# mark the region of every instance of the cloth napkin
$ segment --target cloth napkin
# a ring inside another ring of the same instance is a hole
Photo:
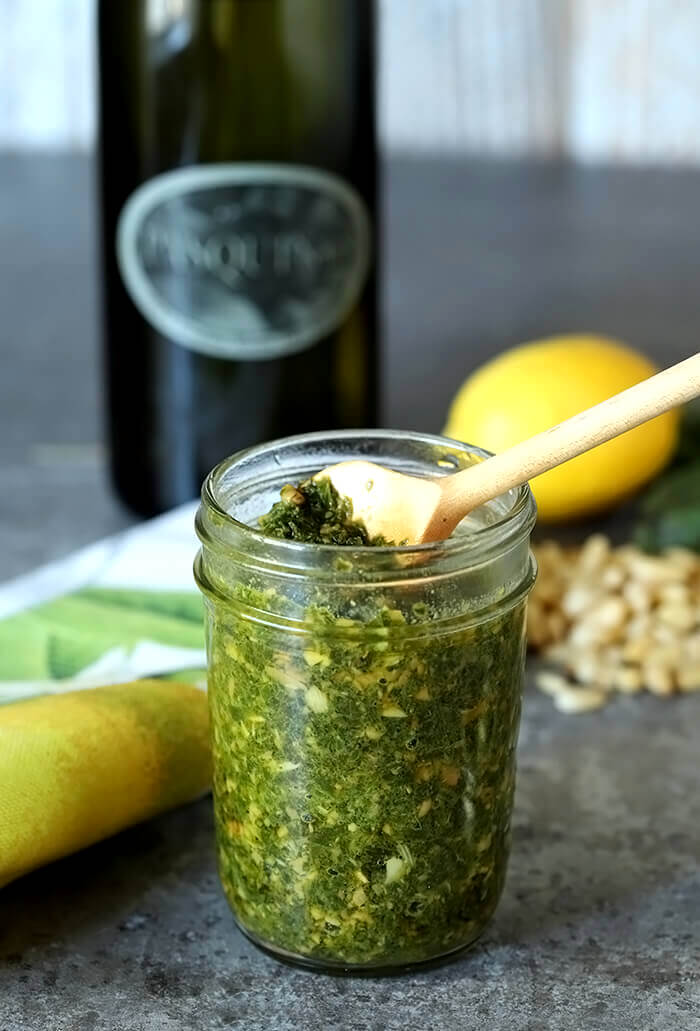
[[[193,686],[173,681],[143,680],[130,683],[38,697],[0,707],[0,886],[44,864],[85,847],[127,827],[199,797],[209,789],[211,776],[206,693]]]

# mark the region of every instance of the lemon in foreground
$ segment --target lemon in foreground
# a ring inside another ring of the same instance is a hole
[[[615,340],[591,335],[569,335],[550,338],[511,349],[481,367],[464,383],[450,407],[445,435],[497,453],[653,375],[658,370],[646,357]],[[601,512],[624,499],[656,475],[670,459],[677,444],[679,413],[673,410],[534,479],[531,484],[542,520],[559,521]]]

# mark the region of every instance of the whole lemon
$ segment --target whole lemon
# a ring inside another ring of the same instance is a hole
[[[653,375],[658,369],[643,355],[615,340],[593,335],[564,335],[526,344],[508,351],[482,366],[464,383],[450,407],[445,435],[497,453]],[[647,482],[667,463],[677,446],[679,415],[677,410],[666,413],[534,479],[531,484],[542,520],[558,521],[585,516],[613,506]]]

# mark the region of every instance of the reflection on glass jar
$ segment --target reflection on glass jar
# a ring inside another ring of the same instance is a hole
[[[195,571],[206,600],[218,860],[222,885],[240,926],[253,940],[283,957],[323,968],[393,969],[442,957],[473,943],[490,919],[502,891],[508,854],[523,665],[525,600],[535,575],[528,544],[535,510],[528,488],[510,492],[472,515],[448,542],[412,548],[342,548],[273,540],[251,528],[287,482],[298,482],[332,462],[360,456],[415,475],[433,475],[465,467],[485,453],[435,437],[394,432],[371,431],[308,435],[254,448],[222,463],[206,481],[197,526],[202,545]]]

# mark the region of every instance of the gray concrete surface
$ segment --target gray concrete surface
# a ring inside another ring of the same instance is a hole
[[[445,968],[391,979],[336,979],[286,968],[258,953],[235,929],[216,881],[209,800],[143,825],[17,882],[0,892],[0,1031],[166,1031],[241,1027],[255,1031],[405,1031],[696,1031],[700,1025],[700,699],[624,699],[600,713],[571,718],[555,714],[546,699],[527,689],[510,874],[504,898],[491,928],[474,950]],[[618,332],[669,361],[698,346],[696,175],[583,171],[396,161],[388,167],[386,423],[438,429],[446,401],[464,372],[498,347],[548,331],[584,327]],[[0,577],[20,572],[126,524],[130,518],[108,494],[100,439],[94,280],[89,211],[90,165],[84,157],[0,157],[0,475]]]
[[[391,979],[339,979],[288,969],[254,950],[235,929],[216,881],[208,800],[132,830],[12,885],[0,895],[0,1028],[4,1031],[178,1031],[243,1027],[249,1031],[462,1031],[694,1031],[700,1027],[699,949],[700,901],[700,807],[698,793],[699,702],[626,699],[600,714],[576,718],[553,715],[547,700],[528,692],[522,733],[512,861],[506,892],[491,929],[472,952],[443,969]]]

